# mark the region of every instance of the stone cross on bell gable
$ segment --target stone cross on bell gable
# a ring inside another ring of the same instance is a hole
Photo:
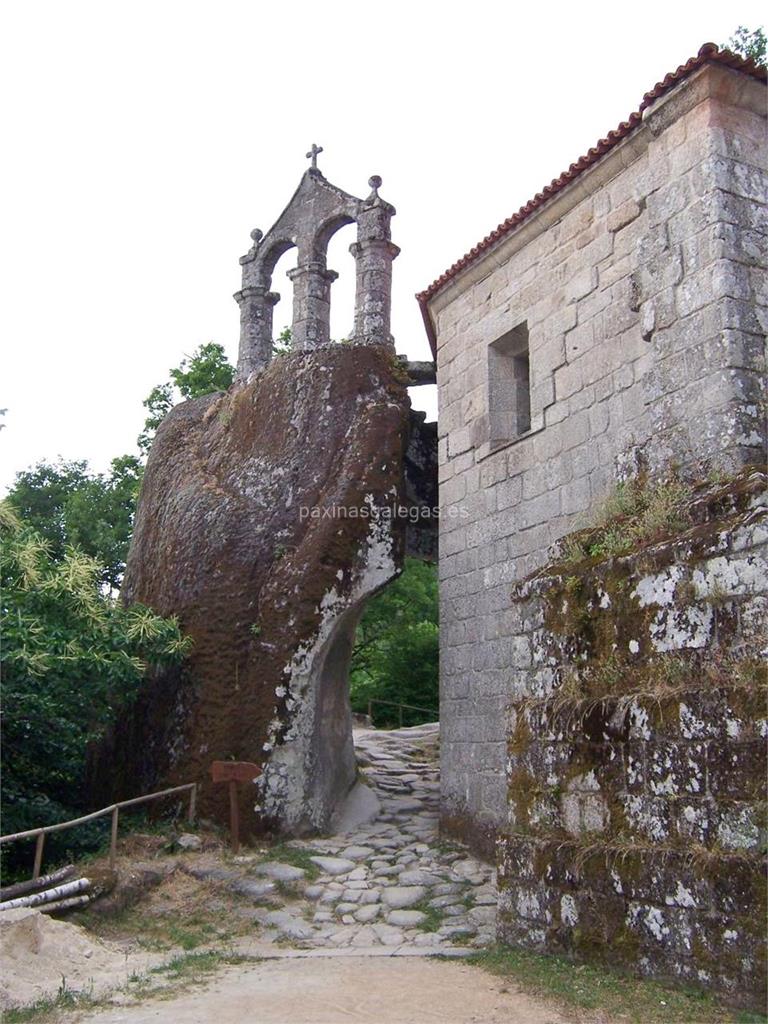
[[[270,290],[275,268],[281,256],[290,249],[297,248],[297,266],[286,273],[293,286],[293,303],[291,351],[295,352],[315,349],[330,344],[330,287],[338,275],[327,267],[327,247],[332,236],[346,224],[357,223],[357,240],[349,247],[355,261],[356,286],[354,324],[350,338],[351,344],[395,346],[390,330],[392,262],[400,250],[391,242],[390,223],[396,209],[377,194],[382,180],[375,174],[368,180],[372,191],[365,200],[352,195],[331,184],[317,168],[317,158],[324,148],[313,143],[306,157],[311,161],[287,207],[266,234],[255,228],[251,234],[252,246],[241,262],[243,273],[242,288],[235,297],[240,307],[241,331],[237,378],[244,381],[267,366],[273,355],[273,308],[281,296]]]
[[[306,158],[311,160],[311,168],[317,171],[317,156],[323,152],[323,147],[312,143],[310,151],[306,153]]]

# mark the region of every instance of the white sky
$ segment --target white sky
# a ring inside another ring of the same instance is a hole
[[[0,87],[5,100],[0,333],[3,349],[0,407],[8,407],[0,437],[0,486],[11,483],[14,473],[45,457],[87,458],[100,470],[115,456],[133,450],[144,416],[142,399],[197,344],[215,339],[236,359],[239,314],[233,298],[252,227],[267,229],[287,203],[307,163],[303,156],[313,141],[325,147],[318,164],[332,183],[363,197],[372,172],[383,176],[382,196],[397,206],[392,238],[403,250],[394,265],[393,329],[399,352],[426,359],[428,348],[414,295],[636,108],[645,90],[711,40],[722,44],[740,24],[759,26],[763,5],[747,0],[735,7],[719,2],[555,3],[419,0],[364,4],[337,0],[277,4],[225,1],[18,2],[5,4],[0,29]],[[341,273],[333,293],[332,333],[344,337],[351,325],[354,226],[347,227],[330,243],[329,266]],[[290,252],[278,265],[272,287],[284,297],[274,312],[277,330],[290,322]]]

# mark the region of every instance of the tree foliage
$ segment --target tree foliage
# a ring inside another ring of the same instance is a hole
[[[143,429],[137,441],[139,448],[143,455],[147,455],[157,429],[164,418],[176,402],[176,392],[183,401],[230,388],[234,378],[235,369],[226,356],[223,346],[214,342],[202,343],[192,355],[184,358],[179,366],[169,371],[170,381],[154,387],[143,403],[148,413]]]
[[[286,325],[273,341],[272,348],[273,355],[282,355],[287,354],[291,351],[292,337],[292,328]]]
[[[137,445],[143,457],[147,456],[156,432],[162,421],[174,405],[173,386],[170,382],[155,386],[144,401],[143,405],[147,411],[147,415],[142,430],[137,439]]]
[[[18,475],[8,497],[25,522],[39,532],[48,543],[50,555],[56,562],[62,560],[66,547],[74,546],[100,563],[102,582],[112,590],[119,588],[124,570],[143,471],[141,457],[125,455],[113,460],[107,474],[92,473],[85,460],[42,462]],[[194,354],[169,371],[171,381],[155,387],[143,403],[148,413],[138,446],[145,457],[159,424],[172,407],[177,393],[184,400],[228,388],[235,373],[220,344],[210,343],[199,346]]]
[[[117,706],[133,697],[146,673],[152,668],[179,663],[191,644],[181,633],[176,618],[162,618],[138,603],[126,609],[103,592],[101,564],[78,549],[66,546],[60,558],[52,557],[52,544],[23,521],[7,500],[0,505],[0,580],[2,588],[4,714],[2,721],[4,808],[3,832],[9,833],[65,819],[82,808],[82,785],[87,745],[111,722]]]
[[[89,471],[87,461],[40,462],[34,467],[18,474],[8,498],[25,523],[37,531],[47,544],[50,557],[55,561],[63,560],[67,546],[75,546],[99,563],[101,582],[111,589],[118,589],[124,570],[142,472],[141,462],[134,456],[123,456],[112,460],[109,474],[95,474]]]
[[[234,377],[234,368],[227,358],[223,346],[217,343],[209,342],[200,345],[192,356],[184,358],[179,367],[169,370],[172,381],[184,399],[193,399],[214,392],[227,390],[232,384]]]
[[[358,628],[351,663],[350,684],[353,709],[364,712],[370,699],[410,704],[438,710],[438,589],[436,566],[408,557],[402,574],[368,602]],[[378,725],[398,721],[397,708],[374,705],[374,720]],[[438,717],[406,710],[403,719],[407,725]]]
[[[756,64],[762,67],[766,67],[766,35],[762,27],[751,30],[743,26],[739,26],[729,40],[724,46],[729,50],[745,58],[754,60]]]

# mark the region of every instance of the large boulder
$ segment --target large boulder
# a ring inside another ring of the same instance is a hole
[[[407,519],[391,514],[405,499],[403,466],[409,431],[409,405],[403,372],[392,353],[384,347],[339,345],[277,357],[249,383],[175,406],[158,430],[146,469],[123,589],[126,602],[143,602],[162,615],[176,615],[195,643],[184,669],[161,672],[147,684],[91,758],[90,777],[94,803],[190,781],[201,782],[201,814],[227,820],[227,788],[210,785],[210,762],[228,758],[257,762],[264,770],[256,785],[240,786],[244,833],[271,830],[300,834],[324,829],[356,779],[346,676],[355,627],[365,600],[400,570]]]

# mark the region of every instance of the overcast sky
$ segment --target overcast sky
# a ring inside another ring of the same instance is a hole
[[[8,407],[0,437],[0,484],[8,485],[16,472],[42,459],[85,458],[102,470],[113,456],[132,451],[144,417],[142,398],[203,341],[216,340],[237,358],[239,258],[249,247],[252,227],[268,228],[290,198],[306,166],[305,153],[313,141],[325,147],[318,164],[330,182],[363,197],[371,173],[383,176],[382,196],[397,206],[392,238],[403,250],[394,265],[393,329],[399,352],[426,359],[428,348],[414,295],[636,108],[646,90],[709,41],[724,42],[739,24],[760,25],[761,3],[686,2],[528,3],[434,0],[360,4],[344,0],[268,2],[65,2],[6,3],[0,34],[0,83],[5,104],[3,209],[0,408]],[[344,337],[352,323],[353,225],[332,239],[328,265],[341,273],[333,291],[332,333]],[[290,322],[289,252],[278,265],[272,287],[284,297],[274,312],[277,329]]]

